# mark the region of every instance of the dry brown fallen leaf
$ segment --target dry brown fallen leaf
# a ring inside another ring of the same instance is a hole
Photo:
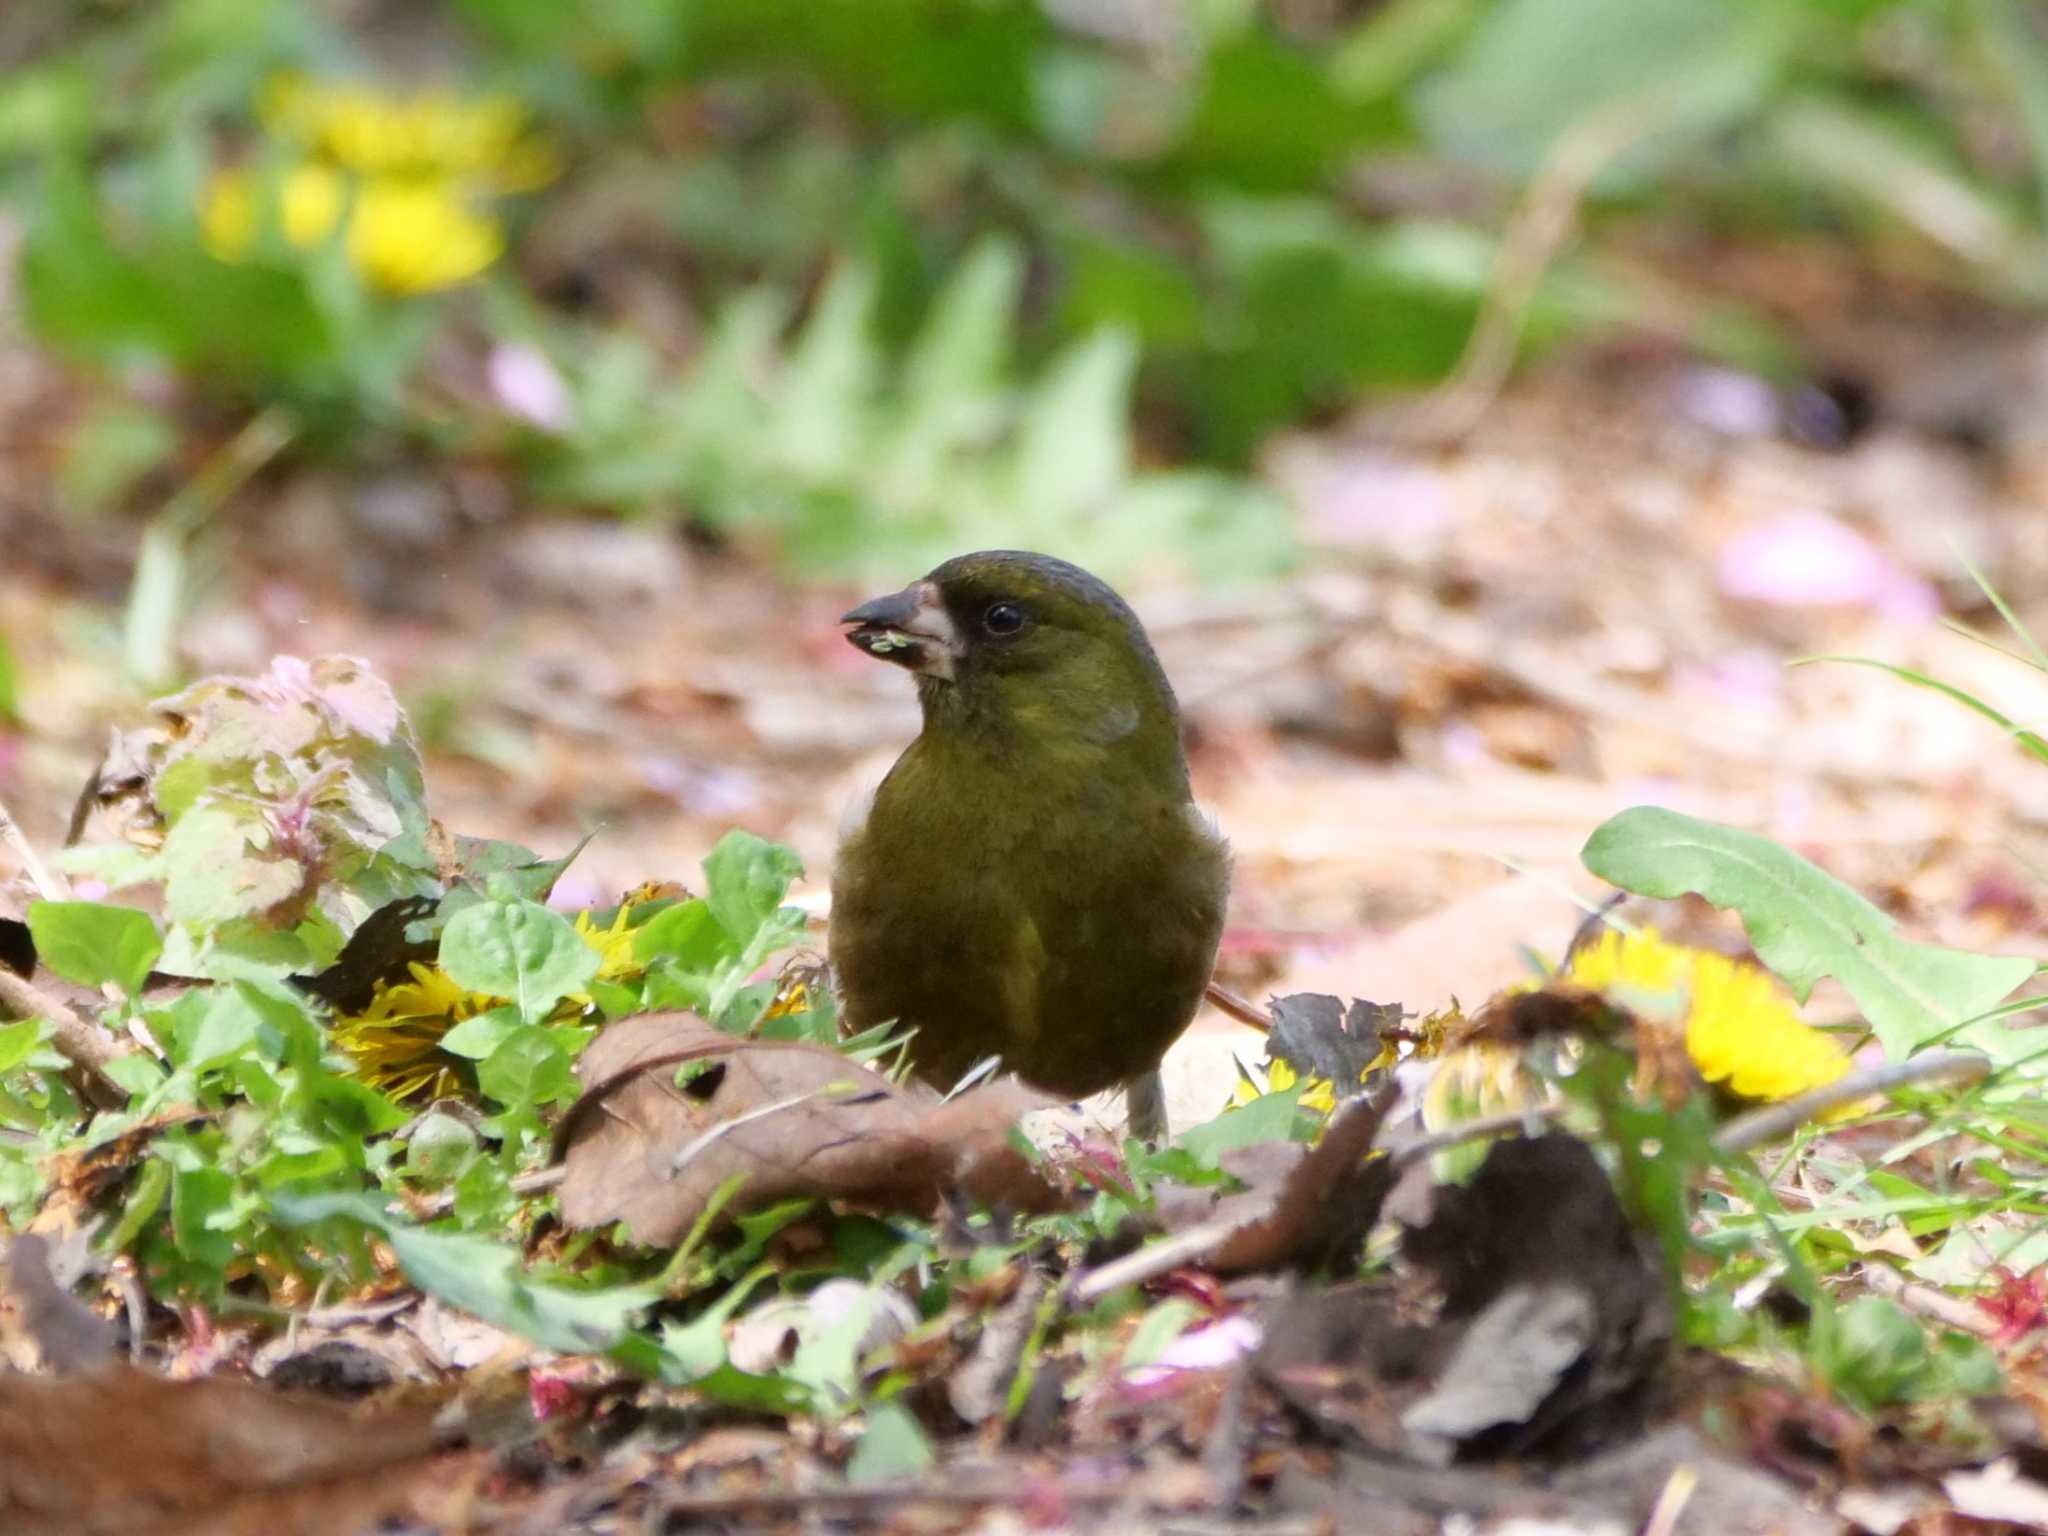
[[[567,1165],[559,1196],[562,1219],[573,1228],[625,1222],[636,1241],[655,1246],[677,1243],[690,1231],[716,1192],[736,1174],[746,1179],[730,1210],[752,1209],[796,1196],[822,1196],[876,1209],[929,1213],[945,1190],[958,1189],[978,1201],[1031,1211],[1056,1209],[1066,1193],[1011,1144],[1017,1118],[1053,1101],[1011,1080],[994,1083],[947,1100],[919,1085],[901,1086],[829,1049],[804,1043],[749,1040],[727,1034],[684,1012],[630,1017],[605,1029],[577,1063],[586,1091],[566,1117],[557,1141]]]
[[[1157,1215],[1171,1235],[1074,1278],[1069,1295],[1082,1304],[1185,1264],[1197,1264],[1219,1273],[1242,1273],[1287,1267],[1314,1269],[1341,1262],[1361,1247],[1396,1176],[1396,1164],[1384,1157],[1367,1160],[1395,1091],[1390,1083],[1340,1106],[1318,1143],[1268,1142],[1227,1150],[1217,1162],[1247,1187],[1227,1194],[1212,1188],[1161,1187]]]
[[[0,1374],[0,1529],[16,1536],[170,1536],[174,1533],[301,1533],[340,1536],[371,1529],[386,1518],[418,1518],[465,1481],[436,1448],[430,1412],[424,1409],[362,1411],[223,1378],[174,1382],[124,1364],[65,1379]]]
[[[461,1472],[471,1455],[443,1451],[432,1405],[339,1404],[218,1377],[177,1382],[110,1359],[112,1331],[54,1282],[40,1238],[15,1237],[0,1263],[0,1298],[50,1367],[75,1373],[51,1376],[0,1370],[0,1530],[11,1536],[355,1536],[391,1519],[436,1519],[471,1499],[475,1479]]]

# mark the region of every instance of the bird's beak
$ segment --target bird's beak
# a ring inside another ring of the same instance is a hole
[[[899,665],[915,673],[950,681],[963,648],[957,629],[934,582],[920,581],[898,592],[870,600],[843,615],[841,622],[855,626],[846,636],[851,644],[873,656]]]

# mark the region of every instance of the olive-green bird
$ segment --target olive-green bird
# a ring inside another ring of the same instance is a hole
[[[1108,585],[1072,564],[1041,554],[993,550],[952,559],[903,591],[868,602],[845,615],[853,645],[915,674],[924,726],[865,805],[850,810],[835,865],[829,947],[845,1024],[856,1030],[893,1020],[916,1031],[909,1050],[919,1076],[947,1088],[990,1055],[1031,1084],[1073,1098],[1126,1083],[1134,1131],[1155,1140],[1166,1131],[1157,1064],[1193,1016],[1209,979],[1222,926],[1229,879],[1228,847],[1192,800],[1175,696],[1136,615]]]

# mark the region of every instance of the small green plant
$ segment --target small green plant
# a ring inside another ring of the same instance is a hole
[[[612,338],[583,369],[567,366],[577,422],[564,436],[535,444],[539,484],[554,497],[641,510],[682,510],[720,531],[771,538],[798,567],[866,575],[926,566],[947,554],[988,544],[1055,549],[1093,567],[1125,572],[1163,557],[1186,561],[1199,575],[1253,578],[1284,568],[1293,552],[1285,508],[1271,493],[1225,474],[1139,469],[1129,421],[1137,348],[1129,334],[1107,329],[1071,343],[1030,383],[1013,378],[1012,338],[1024,269],[1017,246],[992,238],[970,253],[931,308],[901,364],[892,363],[876,329],[877,274],[858,262],[841,267],[786,348],[784,302],[765,289],[739,297],[720,317],[702,357],[677,385],[662,387],[650,352],[628,337]]]

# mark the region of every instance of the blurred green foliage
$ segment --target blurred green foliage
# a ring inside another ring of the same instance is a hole
[[[1551,261],[1520,329],[1525,351],[1574,336],[1644,332],[1767,369],[1797,367],[1797,340],[1635,258],[1738,238],[1858,242],[2012,303],[2039,301],[2048,192],[2048,64],[2042,7],[2028,0],[1386,0],[1312,6],[1232,0],[474,0],[358,8],[348,28],[288,0],[181,0],[72,9],[44,2],[0,24],[0,55],[27,36],[0,87],[0,178],[27,215],[21,277],[30,322],[47,342],[108,365],[165,361],[220,393],[292,408],[313,444],[384,438],[464,452],[516,444],[555,498],[624,510],[666,509],[775,540],[807,564],[832,566],[863,547],[957,543],[989,525],[1071,530],[1116,516],[1152,524],[1105,546],[1220,536],[1198,563],[1234,569],[1248,540],[1270,547],[1270,505],[1235,480],[1267,436],[1368,394],[1440,381],[1464,349],[1518,194],[1579,154],[1595,159],[1580,239]],[[508,255],[478,283],[433,293],[379,293],[334,240],[265,242],[233,262],[208,249],[199,214],[211,175],[237,160],[282,174],[278,139],[259,111],[267,84],[288,69],[312,78],[509,94],[564,154],[564,176],[496,204]],[[480,339],[538,346],[560,374],[569,409],[537,416],[437,381],[435,358]],[[1092,465],[1094,501],[1026,506],[1034,434],[1058,429]],[[1140,472],[1158,459],[1207,464],[1207,480]],[[981,351],[939,359],[950,326]]]

